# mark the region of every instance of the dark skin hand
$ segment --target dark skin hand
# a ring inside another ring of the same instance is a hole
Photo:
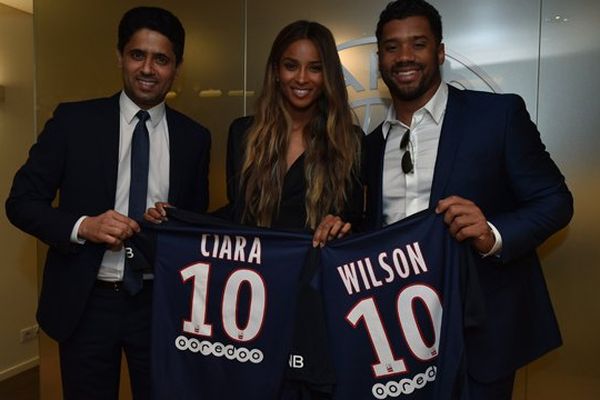
[[[351,225],[349,222],[345,222],[338,216],[329,214],[324,217],[315,231],[313,238],[313,248],[318,246],[323,247],[328,240],[343,238],[351,232]]]
[[[165,202],[157,202],[154,207],[149,208],[144,214],[144,219],[148,221],[156,224],[160,224],[162,222],[167,220],[166,212],[166,208],[173,207],[169,203]]]
[[[495,238],[486,218],[483,213],[476,204],[469,200],[456,196],[450,196],[439,201],[435,209],[436,213],[444,215],[444,221],[447,225],[451,235],[459,242],[470,240],[473,247],[481,254],[486,254],[491,250],[495,243]]]

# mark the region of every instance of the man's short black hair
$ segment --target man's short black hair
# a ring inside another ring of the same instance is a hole
[[[131,9],[124,14],[119,24],[118,31],[118,39],[117,48],[122,55],[125,46],[136,32],[141,29],[147,29],[158,32],[167,37],[171,42],[176,59],[176,64],[179,65],[183,59],[183,55],[185,40],[185,32],[181,23],[177,17],[167,10],[157,7],[137,7]]]
[[[383,26],[387,23],[393,20],[402,19],[413,16],[422,16],[428,19],[430,25],[438,45],[442,40],[442,27],[441,16],[435,7],[423,0],[397,0],[389,3],[380,15],[376,30],[377,43],[380,44]]]

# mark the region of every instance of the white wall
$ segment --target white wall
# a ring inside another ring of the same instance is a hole
[[[0,198],[2,205],[0,218],[0,381],[38,364],[38,339],[20,343],[20,333],[21,329],[35,325],[35,312],[37,300],[37,272],[36,243],[35,239],[10,225],[4,212],[3,204],[8,194],[14,173],[24,161],[29,148],[35,139],[34,121],[33,18],[31,14],[0,4],[0,85],[4,87],[4,101],[0,101]]]

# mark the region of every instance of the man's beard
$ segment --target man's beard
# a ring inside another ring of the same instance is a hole
[[[401,63],[397,63],[389,70],[384,72],[380,71],[382,79],[388,88],[393,97],[403,101],[412,101],[417,99],[424,95],[429,90],[436,78],[440,73],[439,67],[431,74],[422,76],[421,79],[416,86],[410,86],[400,85],[393,79],[393,74],[399,70],[409,67],[417,68],[420,71],[424,71],[425,67],[422,64],[410,62],[411,63],[403,62]]]

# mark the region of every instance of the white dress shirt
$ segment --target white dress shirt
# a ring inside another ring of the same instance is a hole
[[[169,148],[169,135],[164,102],[152,108],[147,110],[150,116],[146,123],[148,129],[150,146],[148,187],[146,202],[146,207],[153,206],[155,202],[168,200],[169,186],[170,157]],[[120,109],[120,130],[118,172],[114,210],[124,215],[128,215],[131,160],[131,144],[134,129],[138,122],[136,115],[140,108],[122,91],[119,101]],[[119,281],[123,279],[124,263],[124,250],[114,251],[107,249],[103,257],[98,275],[98,279],[106,281]],[[83,241],[77,238],[78,227],[86,216],[82,216],[74,226],[71,238],[73,242],[82,243]]]
[[[448,99],[448,87],[446,83],[442,82],[433,97],[421,108],[414,113],[409,126],[398,120],[393,105],[389,108],[382,126],[382,131],[385,142],[382,191],[383,195],[383,226],[388,225],[429,207],[430,196],[439,142],[443,121]],[[502,247],[502,239],[500,234],[493,224],[487,222],[495,238],[495,243],[490,251],[482,256],[498,254]],[[413,171],[409,173],[403,173],[401,166],[401,161],[405,151],[410,151],[413,164]],[[400,143],[405,132],[410,129],[410,143],[404,151],[400,149]]]
[[[385,119],[382,128],[385,145],[382,194],[383,192],[383,225],[388,225],[424,209],[428,208],[438,147],[442,124],[448,97],[448,89],[446,84],[442,83],[432,98],[420,109],[414,113],[409,127],[397,119],[393,105],[389,108]],[[414,168],[412,172],[404,174],[401,167],[401,160],[406,150],[410,152]],[[408,129],[410,129],[410,142],[405,151],[400,151],[400,140]]]

